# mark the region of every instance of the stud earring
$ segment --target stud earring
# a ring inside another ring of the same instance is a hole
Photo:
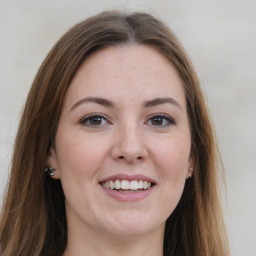
[[[193,169],[194,168],[189,168],[190,172],[191,173],[188,175],[190,179],[192,177]]]
[[[55,171],[57,171],[55,169],[51,167],[47,167],[45,170],[45,173],[51,177],[55,175]]]

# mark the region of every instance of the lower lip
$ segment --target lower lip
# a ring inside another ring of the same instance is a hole
[[[104,190],[106,194],[115,199],[121,201],[132,201],[141,200],[145,198],[150,195],[153,190],[155,186],[151,187],[150,189],[144,190],[140,192],[134,192],[125,193],[116,191],[118,190],[113,190],[105,188],[101,186],[103,190]]]

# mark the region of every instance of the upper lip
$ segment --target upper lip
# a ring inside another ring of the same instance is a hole
[[[121,174],[112,175],[105,178],[99,181],[101,182],[99,183],[108,181],[113,180],[111,181],[116,180],[126,180],[130,181],[135,180],[141,180],[146,181],[151,183],[155,183],[153,184],[157,183],[151,178],[141,174],[137,174],[131,175],[121,173]]]

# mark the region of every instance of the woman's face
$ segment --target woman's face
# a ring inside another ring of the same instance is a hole
[[[166,58],[151,47],[138,45],[126,45],[104,49],[99,51],[87,58],[74,77],[67,92],[57,130],[55,148],[50,150],[48,164],[57,170],[54,178],[60,178],[64,190],[68,228],[69,232],[76,233],[92,233],[123,237],[147,234],[157,232],[163,234],[166,220],[178,204],[184,187],[185,181],[189,174],[192,163],[190,156],[191,139],[184,92],[179,78],[175,69]]]

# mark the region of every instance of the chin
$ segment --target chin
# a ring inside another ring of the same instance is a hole
[[[145,215],[141,216],[134,214],[128,213],[130,214],[124,214],[118,218],[114,218],[114,224],[112,221],[111,227],[105,227],[107,228],[109,233],[113,236],[117,236],[120,238],[124,238],[135,237],[149,234],[159,229],[160,230],[165,228],[165,221],[156,221],[156,218],[148,216],[145,219]]]
[[[113,229],[109,232],[111,236],[116,237],[122,239],[139,237],[142,236],[152,233],[154,230],[152,227],[150,230],[150,227],[136,226],[128,225],[130,226],[126,226],[119,228]]]

